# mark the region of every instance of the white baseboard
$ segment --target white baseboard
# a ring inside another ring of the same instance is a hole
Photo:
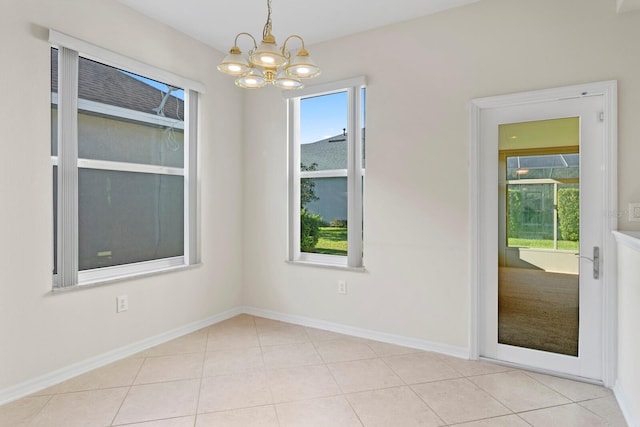
[[[251,307],[241,306],[219,314],[157,335],[107,352],[10,387],[0,390],[0,405],[29,395],[95,369],[99,368],[127,357],[139,352],[198,330],[207,327],[243,313],[285,322],[388,343],[439,353],[465,359],[469,359],[469,349],[413,338],[344,325],[336,323],[300,316],[282,313]]]
[[[465,359],[469,359],[469,348],[460,347],[366,329],[305,317],[245,306],[241,306],[210,317],[113,350],[4,389],[0,391],[0,405],[19,399],[77,376],[130,356],[139,352],[228,319],[242,313],[285,322],[388,343],[434,352]],[[629,427],[640,427],[640,414],[635,413],[631,401],[618,381],[613,389],[614,394]]]
[[[321,320],[300,316],[271,311],[258,308],[245,306],[240,308],[243,313],[299,325],[321,329],[362,338],[418,349],[422,350],[435,352],[459,358],[469,359],[469,349],[465,347],[460,347],[397,335],[380,332],[368,329],[359,328]]]
[[[35,378],[4,389],[0,391],[0,405],[23,397],[57,384],[87,372],[130,356],[144,350],[217,323],[243,313],[242,308],[235,308],[219,314],[157,335],[107,352]]]
[[[619,406],[627,423],[629,427],[640,427],[640,413],[634,413],[634,408],[637,408],[637,404],[633,405],[627,394],[624,391],[621,385],[619,379],[613,388],[613,391]]]

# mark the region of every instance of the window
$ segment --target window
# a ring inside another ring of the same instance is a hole
[[[113,53],[52,31],[50,38],[54,46],[51,50],[51,147],[53,178],[53,260],[54,288],[60,288],[93,283],[196,264],[196,194],[195,181],[198,84],[125,58]],[[114,68],[114,63],[127,65]]]
[[[352,80],[313,87],[286,94],[289,98],[289,141],[290,145],[289,166],[289,219],[290,229],[289,260],[348,267],[363,267],[363,195],[364,173],[365,97],[364,77]]]

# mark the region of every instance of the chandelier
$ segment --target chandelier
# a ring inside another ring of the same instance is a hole
[[[262,42],[258,46],[255,39],[250,33],[242,32],[236,35],[234,44],[229,53],[217,67],[223,73],[236,77],[235,83],[238,87],[252,89],[264,87],[268,83],[283,89],[298,89],[303,87],[302,79],[313,78],[320,74],[320,69],[310,57],[308,52],[305,48],[304,41],[300,35],[291,35],[286,38],[281,48],[277,46],[275,38],[272,34],[271,7],[271,0],[267,0],[268,11],[267,20],[263,30]],[[248,58],[244,56],[238,47],[238,38],[242,35],[249,36],[253,41],[253,47],[248,54]],[[287,43],[294,38],[300,40],[302,46],[292,60],[291,54],[287,49]]]

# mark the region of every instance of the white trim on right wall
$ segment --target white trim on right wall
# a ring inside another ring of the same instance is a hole
[[[605,386],[612,387],[616,379],[617,349],[617,283],[616,244],[611,231],[617,229],[617,81],[606,81],[586,84],[474,99],[469,102],[469,147],[470,153],[469,176],[469,191],[470,221],[469,225],[470,253],[469,269],[470,273],[470,296],[469,351],[471,359],[479,359],[480,313],[480,283],[479,279],[481,243],[479,237],[481,226],[480,214],[481,210],[480,189],[481,158],[480,153],[480,116],[483,109],[504,107],[578,97],[585,93],[603,95],[605,129],[603,155],[606,170],[603,175],[606,196],[602,207],[603,219],[604,238],[602,251],[604,288],[603,297],[603,382]]]

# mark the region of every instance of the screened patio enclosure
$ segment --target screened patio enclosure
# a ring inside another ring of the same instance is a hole
[[[559,250],[577,251],[579,238],[579,153],[560,153],[541,155],[515,155],[506,157],[507,247],[522,247]]]

